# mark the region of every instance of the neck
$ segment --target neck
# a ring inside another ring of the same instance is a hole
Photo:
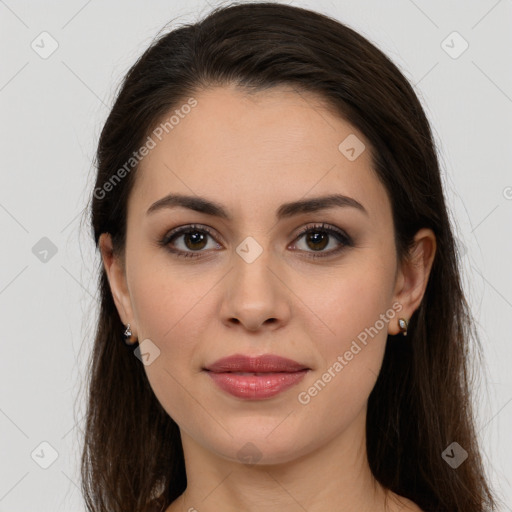
[[[211,512],[221,510],[225,512],[259,512],[263,510],[278,510],[282,512],[296,512],[300,511],[317,512],[331,510],[335,502],[337,512],[347,512],[357,510],[361,512],[376,512],[385,510],[386,492],[374,478],[370,470],[367,459],[365,431],[366,410],[339,436],[327,441],[319,448],[292,460],[277,464],[245,464],[224,458],[205,449],[182,431],[182,437],[187,473],[187,489],[171,510],[193,512]]]

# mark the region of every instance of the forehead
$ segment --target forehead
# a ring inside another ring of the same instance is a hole
[[[277,209],[281,203],[296,200],[302,197],[338,193],[353,197],[365,205],[371,215],[378,217],[383,215],[382,209],[389,209],[388,195],[372,169],[370,146],[364,136],[345,120],[328,109],[318,96],[289,88],[278,87],[263,91],[248,93],[232,86],[204,90],[192,96],[196,103],[193,108],[184,108],[187,99],[173,108],[151,134],[154,146],[143,159],[136,174],[133,196],[133,208],[146,210],[150,204],[171,192],[194,194],[215,199],[232,206],[234,216],[253,215],[256,209]],[[251,204],[251,212],[245,209],[243,204]]]

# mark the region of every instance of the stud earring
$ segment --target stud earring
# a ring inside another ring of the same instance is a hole
[[[405,336],[407,336],[408,322],[403,318],[399,318],[398,321],[400,332],[401,333]]]
[[[133,337],[132,332],[130,328],[130,324],[128,323],[126,327],[126,329],[123,334],[123,339],[124,343],[128,346],[130,346],[134,345],[138,341],[136,337]]]

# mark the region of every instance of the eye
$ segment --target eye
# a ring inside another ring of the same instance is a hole
[[[306,245],[306,249],[300,249],[300,251],[308,253],[308,257],[327,257],[340,252],[348,246],[354,246],[351,238],[338,228],[328,226],[323,223],[319,225],[307,226],[298,234],[295,243],[303,237]],[[179,257],[195,258],[200,256],[208,247],[208,238],[215,240],[211,230],[207,227],[193,224],[188,226],[177,228],[168,233],[159,241],[159,245],[166,248],[170,252]],[[330,245],[331,239],[335,239],[338,243],[338,247],[327,251],[323,250]],[[216,243],[215,249],[221,248],[220,244]],[[307,248],[314,249],[308,252]],[[180,244],[176,242],[181,240]]]
[[[210,229],[205,226],[190,225],[182,228],[178,228],[165,235],[165,237],[158,243],[166,248],[172,253],[180,257],[198,257],[203,250],[207,245],[208,238],[214,238]],[[175,241],[181,238],[183,243],[175,245]],[[180,245],[181,247],[176,248],[176,245]],[[220,248],[219,243],[216,248]]]
[[[328,226],[322,223],[321,225],[308,226],[300,232],[296,240],[300,240],[301,238],[305,237],[304,241],[307,247],[312,248],[314,251],[308,251],[306,248],[306,252],[312,252],[308,257],[326,257],[341,252],[345,247],[354,245],[351,238],[338,228]],[[338,248],[327,251],[322,250],[327,247],[333,238],[338,241]]]

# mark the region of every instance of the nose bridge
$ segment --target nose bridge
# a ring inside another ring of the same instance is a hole
[[[270,246],[269,239],[262,234],[258,236],[259,242],[255,236],[248,236],[240,242],[236,248],[233,256],[234,272],[233,276],[235,288],[240,290],[245,296],[256,298],[259,293],[265,293],[268,300],[273,285],[270,281],[275,279],[272,273],[269,269],[272,265],[274,259]]]
[[[260,325],[269,319],[280,320],[284,318],[287,309],[285,303],[282,286],[275,274],[277,273],[275,267],[276,258],[270,247],[270,237],[262,235],[248,236],[235,247],[233,258],[233,268],[230,274],[228,289],[224,295],[222,311],[224,318],[231,320],[235,319],[252,329]]]

